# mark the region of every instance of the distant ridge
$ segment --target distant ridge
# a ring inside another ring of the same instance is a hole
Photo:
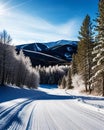
[[[69,44],[74,45],[75,43],[75,45],[79,42],[77,41],[65,40],[59,40],[57,41],[44,43],[46,46],[51,47],[58,45],[64,45]]]
[[[76,41],[64,40],[60,40],[55,42],[39,43],[33,43],[20,45],[16,46],[16,49],[19,53],[20,50],[23,50],[24,54],[29,57],[30,57],[33,66],[38,65],[46,66],[51,65],[62,64],[71,63],[69,62],[73,59],[72,58],[73,53],[76,53],[77,49],[77,44],[78,42]]]

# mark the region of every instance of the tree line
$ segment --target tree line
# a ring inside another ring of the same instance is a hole
[[[29,58],[24,56],[24,55],[22,51],[21,50],[19,55],[18,56],[15,50],[15,47],[9,44],[13,41],[12,40],[9,34],[4,30],[4,31],[0,33],[0,86],[5,86],[6,84],[10,84],[15,85],[21,87],[26,86],[30,88],[37,88],[39,84],[39,75],[38,73],[32,66]]]
[[[61,81],[64,75],[68,75],[67,74],[69,68],[66,64],[66,66],[61,65],[59,66],[60,65],[52,66],[44,67],[46,66],[41,67],[40,65],[38,66],[37,66],[34,68],[38,71],[40,78],[40,84],[59,84]]]
[[[71,77],[75,76],[76,75],[80,75],[84,81],[85,91],[91,93],[92,91],[104,96],[104,0],[99,0],[98,7],[98,11],[97,18],[93,21],[95,21],[95,25],[93,25],[91,19],[89,15],[86,15],[86,16],[83,22],[79,32],[79,39],[77,53],[73,55],[71,67],[70,74],[71,72]],[[62,82],[61,84],[65,84],[61,86],[68,87],[66,86],[68,85],[64,86],[67,82],[67,78],[63,77]],[[70,86],[71,88],[72,84],[70,81]],[[72,80],[72,78],[69,79]]]
[[[69,68],[67,65],[65,66],[60,65],[62,66],[55,65],[57,66],[52,66],[44,67],[46,66],[41,67],[41,65],[37,66],[33,68],[30,60],[29,57],[25,57],[22,50],[17,55],[16,49],[15,47],[11,45],[12,40],[9,34],[4,30],[4,31],[0,33],[0,86],[4,86],[8,84],[15,85],[20,87],[24,87],[25,86],[29,88],[36,88],[40,85],[38,84],[56,84],[60,83],[61,80],[64,75],[68,75],[67,74]]]

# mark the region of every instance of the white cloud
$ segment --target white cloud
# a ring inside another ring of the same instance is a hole
[[[13,43],[16,44],[27,43],[31,41],[32,42],[44,42],[53,41],[57,40],[64,39],[76,40],[79,28],[79,21],[76,19],[70,20],[66,23],[61,25],[53,25],[46,21],[42,19],[37,17],[33,17],[29,15],[25,14],[21,12],[8,12],[10,11],[6,12],[5,13],[4,15],[0,15],[0,31],[3,31],[1,30],[6,29],[11,35],[13,39]]]

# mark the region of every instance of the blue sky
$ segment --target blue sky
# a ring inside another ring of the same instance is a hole
[[[96,17],[98,0],[7,0],[0,0],[0,30],[1,32],[4,28],[5,29],[10,33],[13,40],[13,44],[18,44],[32,42],[43,42],[54,41],[63,39],[72,40],[77,40],[79,30],[82,22],[87,13],[88,14],[89,14],[93,20]]]

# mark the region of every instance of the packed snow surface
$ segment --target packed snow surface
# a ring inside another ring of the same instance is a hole
[[[104,130],[104,98],[100,97],[89,96],[81,95],[77,93],[72,91],[60,90],[56,88],[56,86],[41,85],[39,89],[37,90],[22,89],[14,87],[0,87],[0,130]]]

